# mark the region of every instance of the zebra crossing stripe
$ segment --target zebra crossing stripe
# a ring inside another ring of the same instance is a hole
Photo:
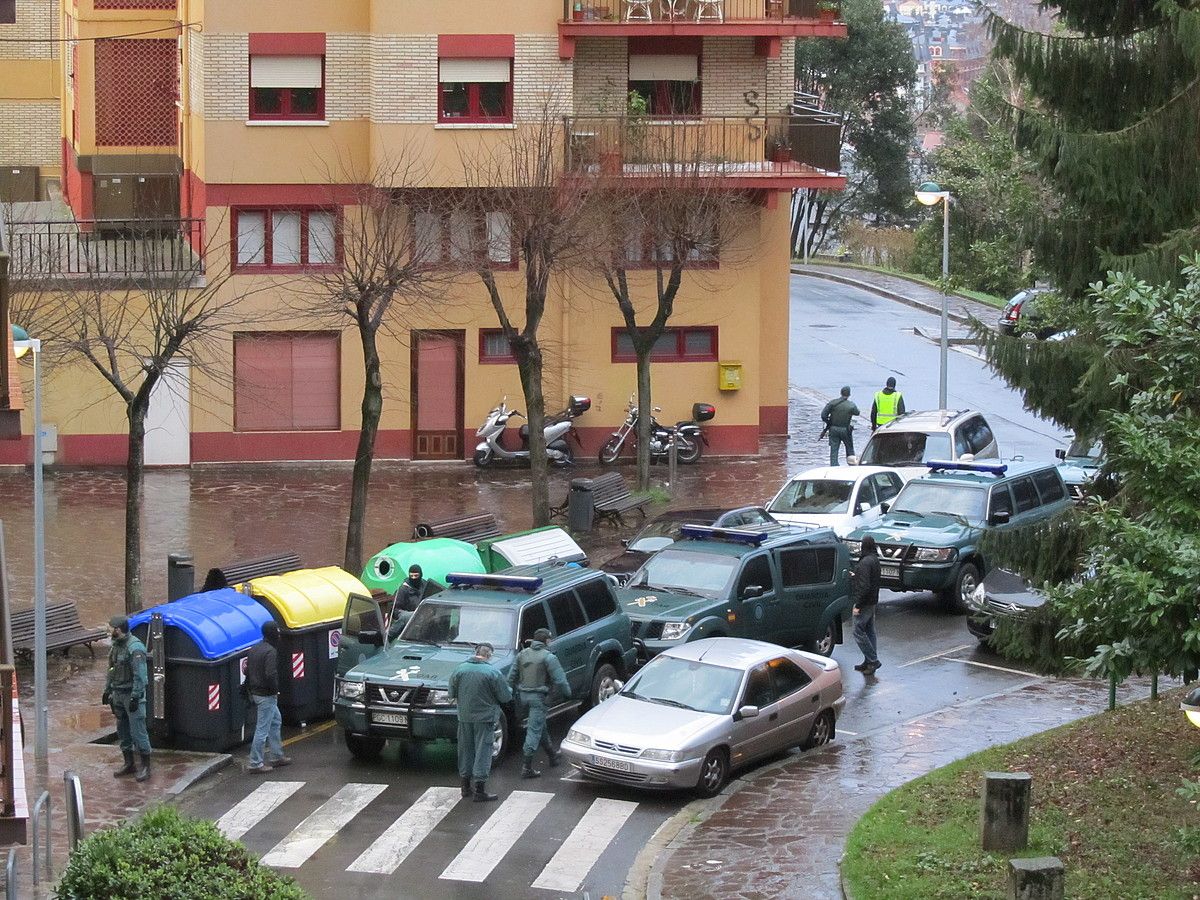
[[[215,824],[228,839],[237,840],[265,818],[294,793],[303,786],[306,782],[282,781],[270,781],[262,784],[223,815]]]
[[[337,793],[311,814],[261,859],[264,864],[278,868],[299,868],[322,846],[373,800],[387,788],[386,784],[349,783],[341,787]]]
[[[572,893],[579,890],[584,880],[601,855],[637,807],[636,802],[598,798],[591,806],[569,835],[532,885],[536,888]]]
[[[549,793],[521,791],[512,792],[476,833],[465,847],[440,875],[440,879],[474,882],[483,882],[554,796]]]
[[[459,787],[433,787],[426,790],[416,802],[410,807],[348,867],[347,871],[362,872],[390,875],[398,868],[415,848],[430,834],[462,797]]]

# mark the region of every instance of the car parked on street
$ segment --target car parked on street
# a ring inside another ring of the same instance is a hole
[[[792,526],[831,527],[840,538],[856,528],[873,524],[883,516],[881,505],[889,502],[898,494],[906,479],[897,471],[891,468],[861,465],[849,467],[842,466],[813,468],[793,476],[766,506],[769,514],[782,523]]]
[[[1056,450],[1055,455],[1059,459],[1058,468],[1072,498],[1077,502],[1083,502],[1089,484],[1094,481],[1101,471],[1105,461],[1104,449],[1101,440],[1076,437],[1068,448]]]
[[[626,550],[605,561],[600,568],[624,581],[652,554],[664,548],[679,538],[682,525],[692,523],[731,528],[776,524],[776,520],[763,507],[748,506],[729,510],[714,508],[703,508],[670,510],[646,522],[633,538],[622,542]]]
[[[549,715],[598,703],[617,691],[617,681],[632,672],[636,663],[630,623],[614,595],[609,577],[597,570],[559,564],[510,568],[503,574],[447,574],[448,589],[421,602],[397,639],[388,640],[388,623],[376,598],[351,596],[347,604],[339,646],[334,712],[350,752],[360,758],[376,758],[389,738],[421,742],[456,737],[457,711],[447,694],[449,676],[457,666],[472,656],[476,644],[487,641],[496,649],[491,663],[507,676],[518,650],[540,628],[548,628],[552,635],[549,645],[560,661],[571,686],[571,697],[560,699]],[[515,730],[513,709],[506,709],[496,725],[494,756],[503,755]]]
[[[668,649],[648,664],[614,696],[589,711],[574,724],[561,746],[564,755],[589,779],[649,789],[691,789],[705,798],[720,793],[732,771],[798,745],[807,750],[832,740],[845,701],[839,664],[831,659],[754,640],[715,637]]]
[[[854,558],[858,556],[864,536],[873,535],[879,548],[881,586],[896,591],[932,591],[953,611],[968,612],[970,597],[989,568],[979,544],[984,534],[993,529],[1017,527],[1048,519],[1070,506],[1071,502],[1056,466],[1021,463],[997,464],[930,462],[930,474],[908,482],[876,526],[854,530],[845,540]]]
[[[1038,298],[1051,292],[1048,288],[1028,288],[1018,292],[1008,300],[998,320],[997,327],[1002,334],[1018,337],[1029,333],[1040,339],[1046,339],[1055,334],[1056,329],[1046,324],[1044,316],[1039,308]]]
[[[830,529],[800,531],[783,526],[724,529],[688,524],[683,527],[680,539],[649,558],[616,594],[630,618],[640,657],[650,658],[677,645],[717,636],[747,637],[789,647],[801,646],[827,656],[843,638],[843,621],[851,608],[848,551]]]
[[[968,631],[982,643],[987,642],[995,631],[995,621],[999,618],[1022,618],[1045,604],[1045,596],[1020,575],[1004,568],[996,568],[989,572],[968,599],[970,614],[967,619]]]
[[[983,415],[975,410],[935,410],[907,413],[881,426],[872,434],[857,461],[859,465],[884,466],[898,469],[907,480],[927,474],[927,463],[934,460],[955,461],[999,459],[1000,450],[993,432]]]

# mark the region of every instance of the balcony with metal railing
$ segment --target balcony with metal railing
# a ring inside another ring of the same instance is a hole
[[[563,0],[563,17],[559,24],[560,56],[568,58],[574,55],[573,41],[579,37],[696,36],[724,35],[768,39],[766,55],[778,55],[778,40],[784,37],[846,37],[847,29],[836,0]]]

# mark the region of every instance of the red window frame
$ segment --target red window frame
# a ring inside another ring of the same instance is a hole
[[[336,271],[341,268],[343,261],[343,211],[341,207],[256,206],[248,207],[236,207],[231,210],[231,268],[235,271],[247,272],[266,271],[274,273],[290,273],[320,271]],[[274,264],[272,260],[273,250],[273,238],[272,215],[279,212],[300,213],[300,263]],[[313,212],[332,213],[334,220],[334,262],[313,264],[306,261],[309,248],[309,217]],[[238,226],[240,217],[247,214],[264,214],[264,243],[262,263],[242,263],[239,258]]]
[[[670,111],[672,96],[670,85],[676,82],[662,80],[652,81],[636,81],[630,80],[627,84],[627,89],[630,93],[641,90],[634,85],[652,85],[652,92],[648,98],[649,116],[654,119],[664,119],[669,120],[701,118],[703,113],[702,98],[702,83],[699,79],[691,83],[691,92],[688,101],[688,109],[680,111]]]
[[[446,208],[430,208],[426,206],[414,206],[411,211],[413,218],[412,236],[413,244],[411,251],[414,259],[417,253],[416,241],[420,239],[416,227],[416,217],[419,212],[438,216],[440,220],[441,249],[437,258],[426,260],[423,267],[427,269],[468,271],[477,268],[470,260],[458,259],[453,256],[451,221],[453,206]],[[510,250],[508,262],[491,260],[487,255],[489,245],[487,233],[487,212],[498,212],[498,210],[486,210],[473,223],[478,244],[483,248],[486,267],[489,271],[515,271],[519,269],[519,247],[515,231],[510,229]]]
[[[325,116],[326,80],[326,60],[324,55],[321,55],[321,85],[318,91],[317,111],[310,113],[297,113],[291,111],[292,99],[291,90],[310,90],[305,88],[249,88],[249,119],[253,121],[323,121]],[[266,112],[258,109],[256,94],[257,90],[279,90],[284,92],[280,112]],[[251,54],[247,65],[251,66],[255,54]]]
[[[680,326],[666,328],[662,337],[673,336],[675,340],[675,350],[668,354],[651,351],[651,362],[693,362],[716,361],[719,357],[719,349],[718,340],[719,330],[717,326]],[[626,352],[621,349],[619,344],[621,335],[627,335],[628,331],[625,327],[615,326],[611,330],[611,359],[613,363],[636,362],[636,356],[632,351]],[[689,333],[706,333],[710,336],[711,352],[703,354],[687,354],[686,349],[686,338]]]
[[[480,328],[479,333],[479,347],[478,360],[480,364],[490,365],[497,364],[515,364],[516,360],[509,345],[503,354],[489,354],[486,349],[488,338],[504,337],[504,329],[496,328]]]
[[[483,114],[480,98],[480,93],[483,82],[443,82],[439,76],[437,84],[438,124],[511,124],[513,120],[513,61],[509,59],[509,79],[505,84],[504,100],[505,112],[499,116],[487,116]],[[468,95],[468,114],[464,116],[448,116],[444,109],[444,94],[442,86],[451,83],[466,84]]]

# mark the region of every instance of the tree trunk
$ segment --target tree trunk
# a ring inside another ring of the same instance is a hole
[[[365,378],[361,408],[361,424],[352,476],[351,497],[343,567],[355,576],[363,570],[363,534],[368,502],[368,494],[375,446],[383,405],[381,372],[375,330],[360,328],[360,337],[363,349]]]
[[[131,615],[142,609],[141,551],[141,515],[144,474],[145,417],[147,412],[149,391],[145,400],[137,398],[127,406],[127,416],[129,423],[127,463],[125,518],[125,612]]]
[[[531,475],[533,526],[539,527],[550,524],[549,485],[549,465],[546,453],[544,431],[545,411],[542,381],[542,361],[540,350],[535,347],[520,355],[518,360],[520,377],[527,409],[526,414],[529,427],[529,446]]]
[[[651,390],[651,362],[650,357],[654,342],[635,342],[637,381],[637,406],[638,410],[637,433],[637,487],[639,491],[648,491],[650,487],[652,399]]]

